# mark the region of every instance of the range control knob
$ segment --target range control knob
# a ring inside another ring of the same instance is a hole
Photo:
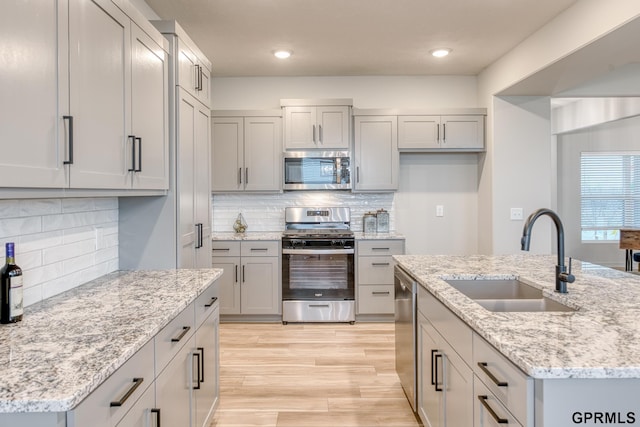
[[[341,247],[345,245],[345,240],[332,240],[331,242],[331,246],[339,246]]]

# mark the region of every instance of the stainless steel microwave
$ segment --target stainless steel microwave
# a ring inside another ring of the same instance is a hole
[[[349,152],[343,151],[298,151],[284,153],[284,176],[283,190],[347,190],[351,189],[351,165]]]

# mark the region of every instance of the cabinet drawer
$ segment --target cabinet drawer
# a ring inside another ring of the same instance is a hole
[[[404,240],[365,240],[363,241],[358,241],[358,255],[361,256],[398,255],[404,253]]]
[[[516,417],[522,424],[527,425],[527,420],[533,419],[533,380],[525,374],[502,355],[481,337],[473,333],[473,369],[477,376],[487,387]],[[496,382],[505,383],[499,387]],[[495,377],[493,380],[487,372]],[[484,370],[478,365],[483,364]]]
[[[241,256],[280,256],[279,241],[243,241],[241,247]]]
[[[156,335],[154,339],[155,343],[155,356],[156,374],[158,374],[164,369],[167,364],[183,346],[193,334],[195,331],[195,324],[194,307],[193,303],[186,308],[175,318]]]
[[[212,252],[213,256],[240,256],[241,241],[212,241]]]
[[[200,295],[199,295],[195,301],[195,322],[196,328],[199,328],[202,323],[209,315],[218,305],[218,285],[213,283]]]
[[[158,421],[151,421],[158,419],[159,413],[150,412],[155,406],[155,387],[149,387],[140,398],[133,407],[117,425],[117,427],[130,427],[153,426],[158,425]]]
[[[359,256],[357,261],[358,281],[359,285],[389,284],[393,284],[394,280],[394,262],[391,256]]]
[[[395,309],[394,304],[394,292],[393,285],[366,285],[358,287],[358,310],[359,314],[393,314]]]
[[[69,427],[79,427],[95,425],[116,425],[134,405],[140,397],[152,384],[154,380],[154,367],[153,362],[154,352],[153,339],[146,344],[75,408],[68,415]],[[120,401],[121,406],[111,406],[111,402]],[[125,399],[128,392],[132,393]],[[134,379],[138,379],[137,383]]]
[[[505,407],[487,387],[482,382],[476,379],[474,382],[474,427],[478,427],[493,426],[497,427],[503,425],[522,427],[522,425]],[[505,424],[504,420],[508,421]]]
[[[458,353],[465,361],[470,366],[472,362],[472,330],[461,320],[422,286],[418,286],[418,309],[434,326],[438,331]]]

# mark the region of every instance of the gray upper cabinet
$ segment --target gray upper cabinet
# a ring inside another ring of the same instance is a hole
[[[282,187],[282,121],[279,111],[234,112],[214,111],[214,116],[212,120],[212,166],[212,192],[236,192],[241,191],[280,192]]]
[[[398,150],[403,151],[424,151],[435,150],[440,151],[444,150],[461,151],[484,151],[484,115],[477,114],[475,115],[398,115]]]
[[[4,153],[0,175],[3,187],[27,188],[128,189],[168,189],[167,81],[167,44],[163,37],[131,8],[137,22],[110,0],[27,2],[12,1],[3,6],[2,27],[1,31],[4,40],[16,40],[7,44],[11,51],[0,59],[0,78],[13,83],[5,88],[11,92],[0,100],[0,132]]]
[[[284,108],[284,150],[302,150],[313,149],[336,150],[350,150],[350,133],[349,129],[350,119],[350,106],[353,102],[349,99],[305,100],[281,100],[281,104]]]
[[[354,191],[394,191],[398,189],[399,158],[397,143],[397,116],[355,116],[354,121],[354,140],[355,174]]]

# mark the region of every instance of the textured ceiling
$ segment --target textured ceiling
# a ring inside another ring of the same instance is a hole
[[[214,64],[213,76],[296,76],[399,75],[475,75],[577,0],[145,0],[161,19],[176,19]],[[439,60],[428,55],[431,49],[443,46],[454,50],[449,57]],[[278,48],[293,49],[293,56],[285,61],[275,59],[271,53]]]

